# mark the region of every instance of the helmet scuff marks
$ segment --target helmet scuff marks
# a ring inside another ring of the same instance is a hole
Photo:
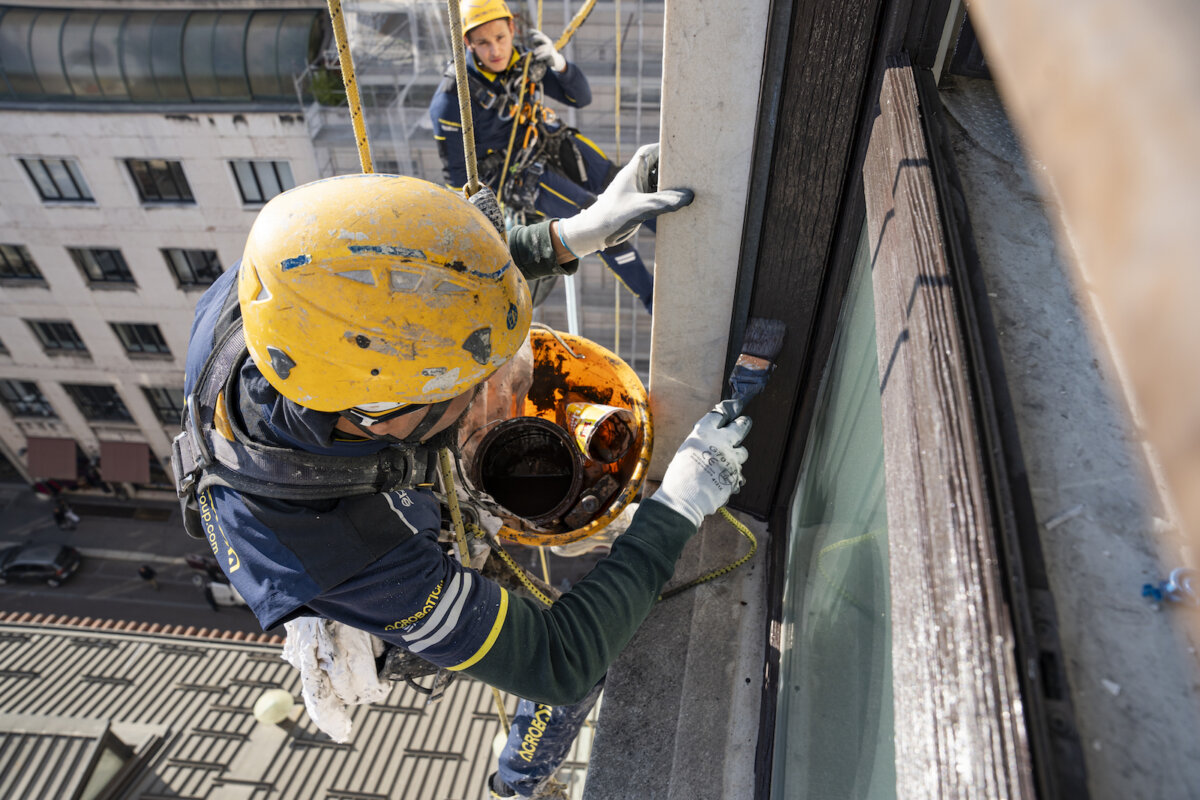
[[[458,194],[413,177],[360,174],[306,184],[276,197],[262,208],[249,236],[239,276],[239,294],[249,351],[269,382],[286,398],[317,411],[334,411],[374,402],[432,403],[462,394],[510,359],[526,337],[532,314],[528,289],[502,238],[478,210]],[[273,369],[266,345],[286,353],[290,364]]]

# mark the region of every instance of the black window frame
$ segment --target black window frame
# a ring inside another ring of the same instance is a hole
[[[121,342],[127,354],[137,356],[165,356],[170,357],[172,354],[159,326],[154,323],[122,322],[109,322],[110,326],[114,333]]]
[[[65,354],[72,354],[89,355],[89,351],[72,322],[68,320],[57,320],[27,319],[25,321],[48,355]]]
[[[69,247],[67,249],[72,259],[90,285],[95,286],[113,286],[136,287],[136,282],[121,251],[114,248]]]
[[[0,281],[9,282],[45,282],[44,278],[25,245],[0,243]]]
[[[161,252],[180,287],[204,287],[212,285],[224,272],[217,251],[191,248],[161,248]]]
[[[134,422],[133,418],[115,386],[110,384],[74,384],[64,383],[62,386],[85,418],[90,422]]]
[[[127,170],[142,202],[160,204],[195,205],[195,200],[180,161],[164,159],[150,159],[128,158],[124,162]]]
[[[0,379],[0,401],[13,417],[29,417],[43,419],[57,419],[58,415],[35,382],[14,378]]]
[[[83,202],[94,203],[95,200],[76,160],[68,158],[30,158],[20,157],[18,159],[43,202]],[[49,165],[58,165],[65,173],[66,180],[57,180]],[[48,195],[47,191],[51,186],[56,194]],[[41,178],[34,170],[40,170]]]
[[[295,180],[289,162],[284,160],[234,159],[229,162],[243,203],[247,205],[261,205],[283,192],[295,187]],[[259,171],[267,168],[271,170],[270,178],[280,187],[279,191],[268,195],[263,187],[264,173]],[[247,188],[243,180],[239,165],[245,165],[250,171],[250,178],[254,179],[253,195],[248,197]],[[287,181],[284,181],[279,169],[281,165],[287,169]]]
[[[181,426],[182,414],[185,400],[182,387],[168,386],[141,386],[141,391],[158,418],[164,425]]]

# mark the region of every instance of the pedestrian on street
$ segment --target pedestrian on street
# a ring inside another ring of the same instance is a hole
[[[70,507],[65,500],[60,497],[55,499],[55,503],[53,511],[53,516],[56,524],[60,530],[71,531],[76,529],[80,519]]]
[[[156,578],[156,571],[148,564],[143,564],[139,567],[138,572],[139,576],[151,586],[155,591],[159,591],[159,585]]]

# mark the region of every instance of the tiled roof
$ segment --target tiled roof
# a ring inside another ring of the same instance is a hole
[[[0,797],[54,797],[63,795],[5,791],[7,777],[27,772],[34,751],[42,773],[79,772],[85,740],[107,722],[126,745],[143,748],[156,732],[163,737],[157,750],[148,755],[148,766],[121,796],[129,798],[286,798],[358,800],[393,798],[443,800],[478,797],[487,772],[494,768],[490,747],[499,727],[489,687],[464,678],[453,682],[441,702],[426,708],[424,696],[398,683],[384,703],[352,709],[354,732],[350,743],[336,744],[315,728],[299,704],[299,673],[280,658],[280,643],[61,626],[30,621],[0,621],[0,777]],[[258,724],[251,711],[262,691],[280,687],[296,696],[299,705],[281,726]],[[58,731],[59,739],[12,722],[41,719]],[[568,761],[581,784],[585,762]],[[507,697],[508,714],[514,713],[516,699]],[[586,754],[591,736],[581,736]]]

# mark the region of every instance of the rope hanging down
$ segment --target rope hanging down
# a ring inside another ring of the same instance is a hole
[[[373,174],[373,164],[362,111],[361,101],[344,21],[344,16],[340,0],[328,0],[328,4],[336,43],[343,81],[345,87],[363,174]]]
[[[465,190],[469,198],[481,189],[478,178],[470,94],[469,89],[459,0],[447,0],[452,49],[454,59],[458,99],[463,132],[463,141],[467,175],[467,183]]]

